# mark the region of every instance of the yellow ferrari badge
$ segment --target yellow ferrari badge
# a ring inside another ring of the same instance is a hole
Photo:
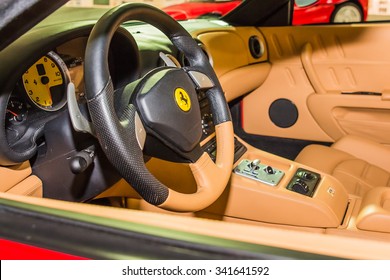
[[[182,111],[187,112],[191,109],[191,100],[187,92],[182,88],[177,88],[175,91],[175,100],[178,106]]]

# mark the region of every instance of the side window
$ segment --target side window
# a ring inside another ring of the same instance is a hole
[[[338,24],[346,23],[390,21],[390,0],[294,0],[294,7],[292,25],[325,24]],[[142,2],[154,5],[167,13],[177,20],[182,20],[202,18],[213,18],[223,16],[227,14],[241,4],[244,0],[69,0],[67,6],[84,6],[86,7],[95,6],[99,7],[104,6],[114,6],[126,2]],[[274,0],[251,0],[265,3],[264,7],[269,8],[267,3]]]
[[[295,0],[295,4],[299,7],[303,7],[311,5],[315,3],[315,2],[319,2],[319,0]]]
[[[320,24],[356,23],[361,22],[390,21],[390,0],[313,0],[295,0],[293,19],[293,25]]]
[[[296,0],[294,6],[293,25],[316,24],[343,23],[362,22],[367,20],[368,12],[369,0],[350,0],[346,1],[338,0]]]

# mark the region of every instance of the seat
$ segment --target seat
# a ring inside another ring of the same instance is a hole
[[[350,135],[342,138],[336,142],[330,147],[318,145],[310,145],[304,148],[297,157],[296,161],[300,163],[316,169],[323,172],[331,175],[338,179],[345,187],[348,193],[361,197],[368,191],[376,187],[390,187],[390,147],[378,143],[367,139]]]

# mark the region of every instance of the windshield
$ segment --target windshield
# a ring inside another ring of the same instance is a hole
[[[378,0],[355,0],[351,1],[339,0],[295,0],[292,25],[323,24],[342,23],[372,21],[381,21],[390,19],[390,8]],[[239,0],[145,0],[72,0],[68,2],[67,6],[78,7],[95,7],[99,8],[112,7],[127,2],[146,3],[152,5],[161,9],[177,20],[185,20],[203,18],[220,18],[231,12],[245,1]]]
[[[242,2],[242,0],[70,0],[67,5],[70,6],[79,6],[83,7],[98,6],[108,6],[112,7],[126,2],[145,3],[161,8],[166,7],[172,5],[185,3],[202,2],[210,3],[231,2]]]

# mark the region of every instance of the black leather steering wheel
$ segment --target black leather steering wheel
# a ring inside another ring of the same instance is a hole
[[[143,4],[132,4],[126,3],[110,10],[97,22],[91,33],[87,44],[84,69],[87,101],[93,125],[101,147],[110,161],[128,183],[148,202],[162,208],[177,211],[197,211],[209,206],[219,197],[227,185],[233,165],[234,137],[230,113],[220,84],[207,58],[194,40],[182,26],[159,9]],[[120,89],[114,89],[108,66],[108,56],[110,43],[114,33],[122,23],[131,20],[143,21],[161,30],[188,59],[190,66],[181,68],[171,67],[160,67],[149,73],[139,80]],[[197,184],[197,191],[192,194],[185,194],[174,191],[157,180],[145,167],[142,149],[149,134],[155,137],[177,153],[188,158],[192,172]],[[216,129],[217,147],[217,154],[215,163],[200,149],[201,127],[200,111],[197,96],[197,90],[204,90],[209,101]]]

